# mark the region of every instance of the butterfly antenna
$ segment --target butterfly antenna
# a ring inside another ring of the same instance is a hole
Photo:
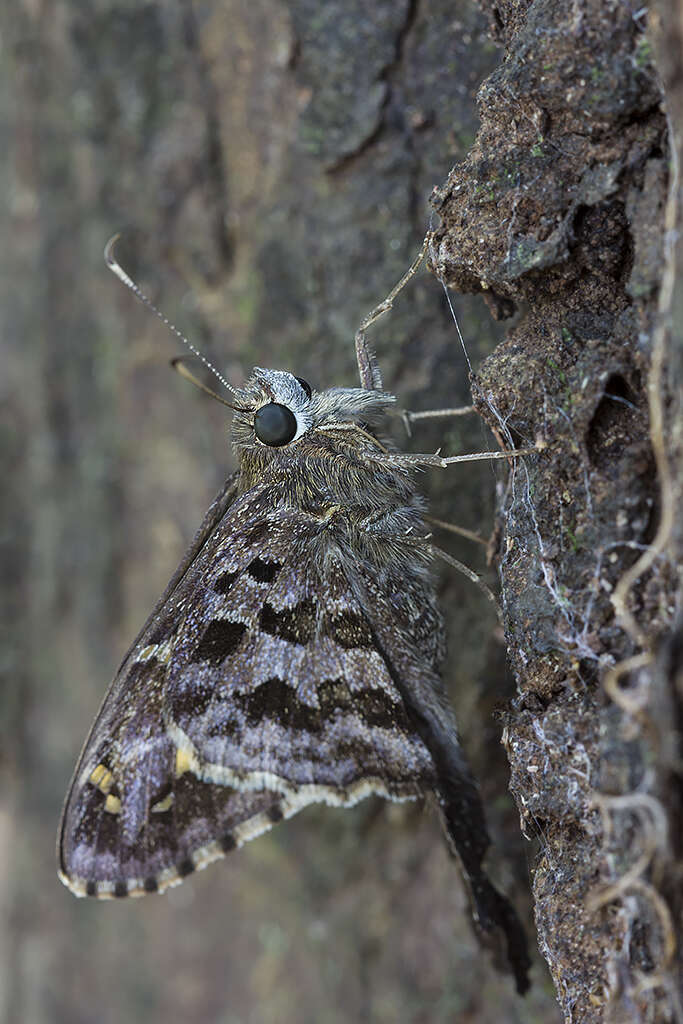
[[[121,267],[115,256],[114,249],[120,236],[117,232],[107,243],[104,252],[104,258],[107,266],[134,294],[137,298],[155,314],[171,332],[175,334],[204,365],[209,371],[213,373],[224,387],[233,394],[237,394],[236,389],[231,385],[227,381],[217,369],[189,340],[151,301],[140,288]]]
[[[187,380],[200,390],[227,407],[237,411],[246,412],[252,411],[244,407],[234,405],[228,402],[214,390],[209,387],[192,373],[185,364],[184,357],[176,357],[170,361],[172,368],[178,372],[180,376]]]

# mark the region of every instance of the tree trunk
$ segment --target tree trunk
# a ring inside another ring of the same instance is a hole
[[[489,535],[500,503],[497,551],[516,695],[491,607],[467,580],[444,575],[440,588],[451,641],[446,677],[493,832],[490,870],[532,925],[526,858],[532,859],[537,932],[567,1021],[669,1020],[676,966],[668,946],[678,822],[675,714],[682,697],[671,616],[681,524],[666,527],[678,493],[679,436],[672,427],[681,367],[660,312],[676,252],[662,244],[674,207],[666,126],[642,17],[598,0],[486,3],[486,17],[473,2],[187,2],[179,5],[101,0],[93,5],[25,3],[2,12],[2,109],[7,159],[2,166],[3,475],[7,526],[3,532],[3,618],[8,631],[0,696],[3,786],[0,797],[0,1018],[9,1021],[403,1021],[552,1022],[561,1018],[540,956],[524,1003],[476,944],[461,883],[431,814],[416,806],[367,802],[350,811],[311,809],[167,895],[108,907],[74,900],[55,879],[52,841],[69,773],[105,686],[231,466],[224,411],[164,369],[178,347],[106,270],[100,256],[107,237],[121,230],[120,262],[234,383],[255,364],[289,369],[319,387],[356,384],[352,333],[408,266],[430,220],[429,192],[441,220],[433,244],[432,267],[454,289],[484,293],[454,299],[471,364],[476,407],[502,442],[544,440],[546,448],[509,471],[456,467],[423,477],[433,516]],[[427,273],[409,285],[372,335],[386,382],[408,409],[469,403],[468,369],[441,285]],[[462,453],[491,446],[476,419],[416,424],[406,448]],[[672,118],[681,125],[674,8],[662,6],[661,60]],[[479,571],[487,571],[479,546],[447,534],[438,543]],[[537,851],[525,851],[507,786],[511,767],[513,796]],[[637,672],[616,670],[637,655]]]
[[[566,1021],[665,1021],[682,1019],[675,921],[680,919],[681,792],[680,788],[681,644],[675,617],[681,560],[680,528],[680,318],[672,322],[680,184],[644,14],[619,3],[546,1],[489,3],[492,30],[506,48],[506,58],[480,90],[481,129],[471,151],[434,196],[443,223],[435,235],[432,261],[439,276],[456,289],[483,292],[495,314],[518,316],[508,335],[472,378],[476,406],[493,431],[510,442],[542,442],[543,450],[514,469],[501,504],[498,553],[508,648],[519,691],[505,720],[504,742],[511,765],[511,784],[526,835],[539,842],[533,884],[539,945],[549,965]],[[666,84],[674,124],[680,113],[680,24],[668,9],[664,17],[676,34],[659,33],[663,55],[671,54]]]

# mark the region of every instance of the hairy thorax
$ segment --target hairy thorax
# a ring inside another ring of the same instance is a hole
[[[410,561],[427,558],[424,519],[424,500],[415,493],[410,470],[388,464],[386,447],[365,429],[349,425],[344,427],[315,430],[295,444],[283,450],[253,446],[242,448],[240,452],[240,491],[245,492],[254,487],[267,488],[274,503],[287,505],[318,518],[330,527],[332,536],[342,530],[360,555],[367,554],[383,562],[380,548],[388,542],[406,550]]]

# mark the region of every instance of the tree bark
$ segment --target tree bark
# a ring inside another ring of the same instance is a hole
[[[312,809],[169,894],[111,907],[75,901],[56,881],[52,851],[59,806],[78,749],[116,664],[171,574],[187,540],[231,466],[224,412],[163,368],[178,347],[106,270],[100,256],[108,236],[123,231],[118,254],[127,270],[233,382],[256,364],[289,369],[320,387],[356,384],[352,333],[408,266],[429,224],[431,188],[440,219],[432,266],[457,291],[485,290],[453,299],[473,367],[472,391],[482,416],[502,440],[545,440],[547,448],[510,472],[475,466],[424,475],[432,515],[489,535],[500,499],[499,559],[510,655],[519,694],[506,672],[503,639],[488,604],[467,580],[445,576],[439,586],[451,636],[446,677],[494,835],[490,872],[532,923],[525,851],[507,789],[509,771],[524,827],[539,845],[533,875],[536,924],[566,1021],[669,1019],[676,968],[667,948],[678,818],[674,716],[681,687],[670,613],[680,539],[678,523],[614,610],[619,581],[657,541],[667,501],[652,428],[652,355],[668,342],[657,306],[674,254],[661,245],[670,184],[667,132],[642,20],[598,0],[486,4],[486,18],[473,2],[234,2],[43,4],[38,0],[1,11],[0,105],[8,158],[2,165],[2,460],[6,517],[2,590],[6,643],[0,699],[0,915],[0,1020],[410,1021],[551,1022],[561,1018],[540,956],[524,1003],[475,943],[462,886],[431,815],[417,807],[368,802],[351,811]],[[408,409],[468,404],[468,369],[441,285],[426,273],[410,285],[372,335],[386,382]],[[412,450],[474,451],[490,445],[477,421],[415,426]],[[663,442],[677,499],[673,421],[681,350],[657,382],[664,406]],[[438,543],[479,571],[487,571],[479,546],[441,534]],[[676,60],[664,84],[676,124],[681,104]],[[651,660],[605,687],[616,664],[644,652]],[[670,28],[661,35],[662,68],[674,52]],[[610,899],[589,915],[585,898]],[[482,80],[479,135],[474,95]],[[518,317],[506,338],[503,315]]]
[[[675,611],[680,593],[680,318],[672,319],[681,191],[670,132],[644,14],[619,3],[513,2],[487,3],[493,31],[506,48],[505,59],[478,92],[482,124],[473,148],[434,196],[443,223],[435,235],[432,262],[437,273],[454,289],[483,292],[496,316],[518,313],[514,328],[472,379],[476,406],[493,431],[510,442],[542,441],[545,449],[515,468],[501,504],[498,554],[509,655],[519,691],[505,720],[504,743],[510,760],[511,784],[525,833],[540,845],[532,879],[538,935],[566,1021],[665,1021],[681,1019],[681,965],[676,933],[680,915],[681,793],[680,785],[681,645]],[[660,35],[672,124],[680,114],[680,49]],[[680,45],[680,22],[668,11],[665,18]]]

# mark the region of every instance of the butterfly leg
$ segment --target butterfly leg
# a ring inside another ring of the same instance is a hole
[[[406,272],[384,300],[367,316],[362,321],[355,335],[355,349],[361,384],[362,388],[378,390],[382,388],[382,380],[376,357],[368,345],[365,335],[368,328],[393,307],[393,303],[399,293],[417,272],[425,257],[431,240],[432,234],[431,229],[426,235],[420,251]]]
[[[414,422],[428,419],[444,419],[468,415],[477,411],[473,405],[466,406],[414,412],[407,410],[402,410],[400,415],[408,437],[412,436],[412,431],[411,427]]]
[[[445,468],[452,464],[464,462],[489,461],[505,459],[510,461],[521,456],[536,454],[543,451],[546,446],[545,442],[539,441],[535,446],[519,449],[500,450],[455,456],[442,456],[438,450],[435,454],[421,453],[384,453],[377,461],[393,467],[410,468],[430,467]]]
[[[488,542],[478,533],[451,523],[436,518],[426,514],[425,521],[439,529],[453,533],[488,549]]]

